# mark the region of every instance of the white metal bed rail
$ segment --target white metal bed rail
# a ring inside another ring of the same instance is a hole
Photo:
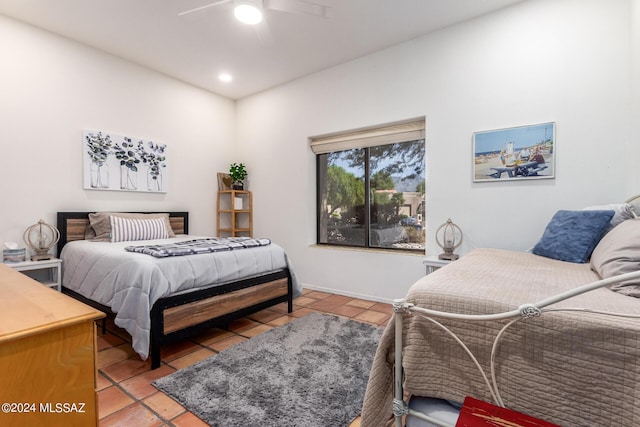
[[[495,360],[500,340],[507,329],[515,323],[521,320],[540,316],[546,312],[572,311],[631,318],[640,318],[640,314],[619,313],[581,308],[545,308],[553,304],[593,290],[629,280],[640,279],[640,270],[592,282],[558,294],[535,303],[526,303],[511,311],[492,314],[461,314],[441,311],[418,307],[411,303],[407,303],[405,299],[394,300],[393,307],[395,318],[395,354],[393,411],[396,427],[402,427],[402,418],[407,414],[442,427],[455,427],[455,426],[411,409],[404,399],[402,358],[403,342],[403,316],[415,314],[435,324],[453,338],[464,350],[478,369],[496,405],[505,407],[498,389],[495,373]],[[491,352],[490,367],[490,381],[475,356],[457,335],[434,318],[476,321],[486,321],[512,319],[498,333],[494,340]]]

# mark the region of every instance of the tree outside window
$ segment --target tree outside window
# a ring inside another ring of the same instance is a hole
[[[425,164],[425,144],[423,139],[324,153],[317,156],[318,178],[318,243],[322,244],[418,251],[424,252],[425,233],[424,214],[425,186],[424,180]]]

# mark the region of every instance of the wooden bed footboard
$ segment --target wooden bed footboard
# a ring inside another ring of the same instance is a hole
[[[197,333],[204,329],[224,325],[231,321],[248,315],[283,302],[288,302],[287,312],[292,312],[293,306],[293,295],[292,282],[289,270],[285,269],[278,272],[234,282],[197,291],[163,298],[156,302],[151,311],[151,343],[150,354],[152,361],[152,370],[160,366],[160,348],[166,343],[184,339]]]

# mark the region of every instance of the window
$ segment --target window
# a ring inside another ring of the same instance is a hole
[[[424,216],[425,202],[425,160],[424,119],[351,132],[319,137],[311,139],[311,146],[317,157],[317,242],[321,244],[418,251],[425,252],[425,231]]]

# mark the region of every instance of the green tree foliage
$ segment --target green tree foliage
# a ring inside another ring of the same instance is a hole
[[[370,184],[372,190],[391,190],[395,188],[395,184],[391,175],[387,170],[381,170],[376,173],[371,177]]]
[[[425,145],[423,139],[414,141],[377,146],[370,148],[370,169],[385,171],[391,176],[395,175],[402,174],[404,179],[413,179],[424,174],[425,168]],[[355,149],[342,152],[329,153],[329,164],[332,164],[338,157],[352,167],[364,164],[365,149]],[[389,159],[393,159],[392,161],[388,162]],[[378,167],[384,165],[381,169]]]
[[[347,172],[344,168],[336,165],[330,165],[327,170],[327,204],[331,209],[328,216],[332,216],[338,209],[347,209],[357,205],[364,204],[364,184],[363,180],[358,178],[352,173]]]

